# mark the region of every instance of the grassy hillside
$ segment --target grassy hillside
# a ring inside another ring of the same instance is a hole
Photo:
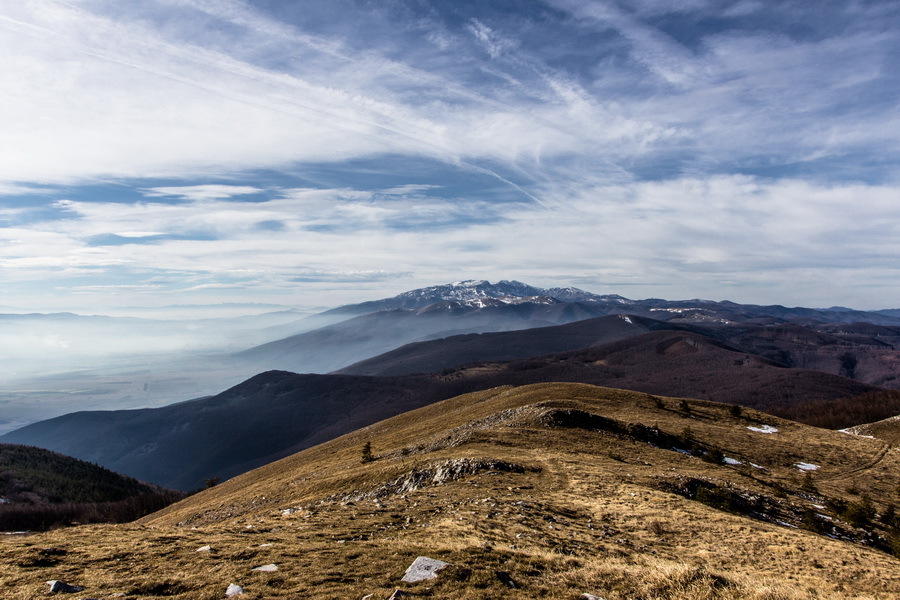
[[[158,509],[180,498],[181,494],[143,483],[93,464],[39,448],[0,443],[0,531],[42,529],[73,522],[127,521]]]
[[[864,424],[852,427],[847,430],[850,433],[862,436],[870,436],[884,441],[894,446],[900,446],[900,415],[896,415],[876,422]]]
[[[794,423],[748,409],[574,384],[542,384],[515,388],[503,387],[461,396],[380,422],[235,478],[149,516],[136,525],[85,527],[21,539],[0,540],[8,566],[0,576],[0,587],[12,600],[39,597],[51,577],[86,586],[85,594],[101,597],[117,593],[146,598],[220,599],[229,582],[244,586],[247,598],[387,598],[397,588],[421,598],[576,598],[588,592],[610,600],[723,600],[890,599],[899,595],[896,518],[889,515],[900,481],[900,453],[881,442]],[[436,579],[410,584],[399,582],[407,566],[420,554],[449,562]],[[46,548],[53,549],[53,565],[36,565]],[[375,461],[362,461],[364,443],[371,442]],[[253,572],[254,566],[276,564],[276,572]]]

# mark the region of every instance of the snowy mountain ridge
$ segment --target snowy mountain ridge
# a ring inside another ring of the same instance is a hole
[[[598,295],[574,287],[554,288],[540,288],[516,280],[501,280],[495,283],[485,280],[463,280],[450,283],[420,288],[405,292],[393,297],[339,308],[338,311],[359,313],[380,310],[407,309],[419,309],[438,303],[452,303],[456,305],[471,308],[481,308],[503,304],[517,304],[528,302],[543,304],[551,304],[557,302],[578,302],[630,304],[634,302],[618,295]]]

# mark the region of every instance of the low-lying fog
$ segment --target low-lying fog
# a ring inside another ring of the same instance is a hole
[[[231,353],[319,326],[323,322],[308,311],[289,308],[236,314],[234,309],[202,310],[202,317],[192,307],[171,307],[167,309],[132,309],[115,316],[62,313],[0,313],[0,434],[35,421],[79,410],[151,407],[217,393],[255,374],[254,367],[235,364],[229,357]]]

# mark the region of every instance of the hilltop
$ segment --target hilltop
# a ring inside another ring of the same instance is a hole
[[[86,586],[85,594],[102,597],[118,593],[145,598],[220,598],[229,582],[243,586],[246,598],[387,598],[398,587],[414,597],[477,599],[498,598],[576,598],[586,592],[611,600],[806,600],[832,598],[888,600],[900,593],[895,519],[889,509],[900,481],[900,454],[880,441],[810,427],[751,410],[705,401],[683,400],[578,384],[540,384],[521,387],[501,387],[457,397],[388,419],[255,470],[190,497],[132,525],[82,527],[28,538],[0,540],[9,567],[0,576],[0,584],[12,600],[41,597],[50,578]],[[451,564],[434,579],[409,585],[399,581],[408,565],[421,554]],[[372,442],[374,461],[361,462],[364,443]],[[50,548],[53,564],[35,563]],[[250,570],[269,563],[277,570],[257,573]]]
[[[900,415],[896,415],[876,422],[859,425],[848,428],[844,431],[855,435],[864,436],[868,436],[882,440],[894,446],[900,446]]]

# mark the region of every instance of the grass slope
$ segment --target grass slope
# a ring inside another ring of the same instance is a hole
[[[896,415],[876,422],[864,424],[852,427],[847,430],[850,433],[862,436],[871,436],[879,439],[896,446],[900,446],[900,415]]]
[[[144,598],[220,599],[229,582],[244,586],[247,598],[387,598],[397,587],[417,598],[576,598],[585,591],[612,600],[723,600],[890,599],[900,594],[900,561],[890,554],[891,525],[884,523],[900,483],[900,454],[880,441],[805,426],[751,410],[702,401],[688,401],[578,384],[551,383],[517,387],[501,387],[457,397],[391,418],[255,470],[171,506],[133,525],[84,527],[31,537],[0,540],[7,566],[0,574],[0,593],[13,600],[43,597],[46,579],[61,579],[87,587],[84,593],[98,598],[119,594]],[[420,554],[452,563],[435,579],[411,585],[399,582],[405,568]],[[361,448],[371,441],[376,461],[361,463]],[[252,572],[253,566],[276,563],[274,573]],[[807,476],[796,465],[800,462],[819,466]],[[771,434],[750,430],[765,425],[778,429]],[[723,455],[741,463],[725,465]]]

